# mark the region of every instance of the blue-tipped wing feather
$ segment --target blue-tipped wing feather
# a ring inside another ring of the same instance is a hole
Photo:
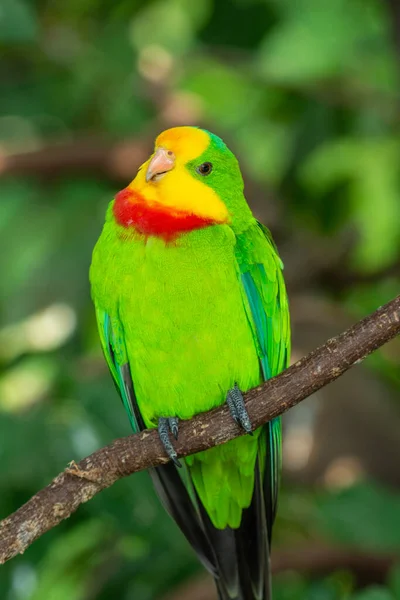
[[[242,260],[240,264],[241,278],[253,327],[253,331],[257,341],[260,364],[264,381],[276,375],[288,366],[290,350],[290,332],[288,307],[285,287],[282,272],[283,265],[280,260],[268,229],[258,223],[258,236],[263,235],[266,252],[262,253],[252,252],[251,246],[247,256],[242,254]],[[267,517],[268,535],[270,540],[272,527],[276,512],[281,466],[281,418],[276,418],[267,424],[264,490]]]

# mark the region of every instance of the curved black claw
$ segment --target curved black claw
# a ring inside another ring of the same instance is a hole
[[[177,454],[169,438],[169,434],[170,430],[174,436],[176,440],[178,436],[178,417],[172,417],[168,418],[164,417],[160,417],[158,421],[158,431],[159,437],[167,454],[177,467],[182,467],[181,462],[177,459]]]
[[[169,428],[175,439],[176,440],[178,439],[179,421],[178,417],[170,417],[169,419],[168,417],[168,422]]]
[[[253,435],[251,423],[245,404],[242,392],[239,388],[236,383],[234,387],[227,392],[226,401],[230,411],[232,417],[238,425],[240,425],[249,435]]]

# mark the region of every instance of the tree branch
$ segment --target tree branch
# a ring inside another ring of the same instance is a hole
[[[80,139],[70,142],[61,142],[47,145],[37,150],[7,155],[0,152],[0,176],[27,176],[31,175],[46,178],[55,178],[72,172],[86,175],[91,174],[118,182],[130,181],[135,171],[135,165],[139,165],[145,161],[151,153],[154,135],[137,138],[114,141],[100,138],[86,139]]]
[[[156,430],[145,430],[139,434],[116,440],[78,463],[72,462],[66,470],[55,478],[51,484],[39,492],[17,511],[0,523],[0,564],[23,552],[38,538],[72,513],[84,502],[119,479],[138,471],[166,463],[166,458]],[[316,391],[338,377],[369,354],[400,333],[400,295],[340,335],[329,340],[322,346],[297,362],[278,376],[245,394],[246,404],[254,429],[291,408]],[[189,421],[182,423],[175,447],[179,456],[184,456],[205,450],[244,434],[230,416],[225,405],[212,411],[197,415]]]

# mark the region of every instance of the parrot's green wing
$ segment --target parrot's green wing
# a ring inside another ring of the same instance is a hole
[[[96,316],[97,320],[100,339],[105,358],[128,415],[133,431],[136,433],[144,428],[142,419],[135,398],[130,372],[125,344],[123,330],[118,318],[112,318],[101,308],[95,303]]]
[[[228,528],[222,530],[214,529],[207,519],[207,515],[203,514],[203,521],[215,552],[220,577],[217,584],[221,600],[244,598],[261,599],[271,598],[271,584],[269,564],[269,552],[273,522],[276,514],[281,462],[281,420],[277,418],[265,425],[258,437],[258,455],[255,468],[254,486],[251,504],[243,510],[240,526],[235,531]],[[236,256],[238,268],[238,278],[241,283],[243,301],[260,362],[260,373],[265,380],[274,376],[288,366],[290,348],[289,310],[282,272],[283,266],[268,230],[255,221],[245,232],[236,235]]]
[[[276,375],[288,366],[290,354],[290,328],[288,304],[282,270],[283,266],[268,229],[258,223],[238,239],[238,249],[237,254],[241,279],[245,295],[245,305],[256,342],[263,378],[266,380]],[[265,437],[260,435],[260,445],[266,443],[266,451],[260,447],[260,466],[264,474],[264,496],[266,508],[268,535],[270,540],[272,527],[276,512],[281,465],[281,418],[276,418],[269,422],[265,429]]]
[[[173,464],[170,462],[160,467],[148,469],[157,492],[165,508],[177,523],[198,554],[204,565],[211,573],[216,574],[216,569],[214,553],[206,537],[196,509],[185,485]],[[123,327],[117,316],[111,316],[99,306],[94,299],[98,327],[101,343],[105,358],[130,420],[134,433],[146,429],[137,402],[126,350]]]

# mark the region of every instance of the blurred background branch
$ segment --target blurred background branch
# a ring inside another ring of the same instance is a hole
[[[133,177],[132,164],[139,165],[146,160],[151,152],[154,136],[139,140],[128,140],[113,142],[99,139],[83,140],[52,145],[34,151],[2,157],[1,166],[2,175],[25,176],[34,176],[39,178],[54,179],[66,174],[91,174],[97,177],[111,180],[119,183],[127,181]]]
[[[328,575],[336,570],[349,570],[354,576],[357,588],[362,588],[374,584],[383,584],[391,570],[399,560],[399,555],[379,555],[346,549],[317,545],[309,545],[296,547],[290,550],[281,548],[272,554],[272,571],[274,575],[287,572],[292,573],[302,573],[307,575],[318,576]],[[166,595],[162,600],[217,600],[214,583],[211,577],[203,576],[184,585],[173,592]]]

